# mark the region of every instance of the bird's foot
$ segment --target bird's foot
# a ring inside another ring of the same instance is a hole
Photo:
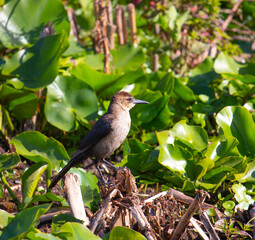
[[[115,172],[116,171],[120,169],[120,167],[116,167],[115,165],[104,159],[103,158],[103,162],[109,166],[113,168],[114,168]]]

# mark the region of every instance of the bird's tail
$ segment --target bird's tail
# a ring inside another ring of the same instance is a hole
[[[78,153],[79,149],[72,157],[71,159],[67,164],[53,179],[50,184],[49,188],[53,188],[58,182],[70,169],[70,168],[74,167],[84,160],[89,157],[89,154],[86,152],[82,152]]]

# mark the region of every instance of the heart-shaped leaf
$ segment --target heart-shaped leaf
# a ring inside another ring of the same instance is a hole
[[[117,226],[113,228],[110,234],[110,236],[109,240],[134,240],[132,239],[139,240],[146,240],[146,238],[138,232],[135,231],[129,228],[120,226]]]
[[[20,160],[19,156],[15,153],[10,153],[12,154],[0,154],[0,172],[3,172],[1,171],[9,169],[15,166]]]
[[[78,123],[77,119],[81,120],[85,122],[89,120],[93,119],[97,116],[97,112],[98,106],[97,98],[93,90],[84,82],[74,77],[64,76],[58,76],[54,82],[47,87],[48,90],[47,93],[45,108],[45,114],[48,121],[53,125],[65,131],[73,131],[77,129]]]
[[[46,36],[47,37],[42,38],[33,46],[31,48],[23,49],[14,54],[10,58],[3,67],[2,74],[11,77],[16,77],[23,82],[25,87],[30,88],[38,89],[44,87],[53,82],[58,73],[58,62],[61,55],[62,55],[69,45],[67,39],[66,34],[62,33],[62,34]]]
[[[255,125],[252,117],[248,110],[246,108],[239,106],[228,106],[221,110],[217,115],[216,120],[218,124],[222,129],[226,137],[232,136],[236,138],[239,142],[239,145],[237,147],[239,151],[243,156],[245,155],[254,154],[255,152],[255,134],[254,136],[255,129]]]
[[[9,0],[3,7],[0,11],[0,39],[5,47],[10,48],[16,48],[35,43],[39,38],[44,25],[50,22],[52,23],[57,34],[62,33],[63,29],[69,36],[70,24],[68,20],[67,14],[62,2],[58,0],[36,0],[38,1],[30,0],[23,1],[15,0]]]
[[[53,138],[49,138],[38,132],[34,131],[23,132],[16,136],[11,140],[11,144],[15,146],[17,152],[27,158],[35,162],[46,162],[53,165],[53,169],[59,170],[61,165],[63,161],[69,160],[69,157],[65,149],[62,144]]]

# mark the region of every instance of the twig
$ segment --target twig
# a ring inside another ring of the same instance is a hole
[[[160,197],[164,196],[168,194],[168,191],[164,191],[162,192],[157,194],[145,200],[144,203],[148,203],[152,202],[156,199]]]
[[[191,218],[199,207],[200,207],[202,203],[205,199],[208,194],[205,192],[201,190],[200,190],[196,196],[194,200],[189,207],[186,212],[182,217],[176,228],[173,233],[171,240],[176,240],[180,238],[184,232]]]
[[[153,56],[152,63],[152,71],[158,71],[159,54],[158,56],[158,54],[154,54]]]
[[[225,31],[227,27],[231,21],[240,4],[244,1],[242,0],[237,0],[232,9],[232,12],[227,18],[222,25],[221,28],[222,31]]]
[[[74,217],[83,221],[84,221],[83,225],[85,226],[89,225],[89,220],[86,215],[84,206],[82,196],[78,179],[78,176],[71,173],[65,176],[64,183],[64,191],[67,196],[68,202],[72,213]]]
[[[120,193],[117,189],[113,189],[113,190],[105,200],[103,203],[102,207],[100,209],[96,214],[95,217],[91,223],[90,228],[91,232],[94,233],[97,227],[101,220],[103,215],[110,203],[112,198],[114,198],[117,194],[121,194]],[[122,195],[121,196],[122,198]]]
[[[204,240],[209,240],[209,238],[208,237],[202,229],[197,222],[197,220],[196,219],[192,217],[190,220],[190,221],[192,224],[196,229],[200,235]]]
[[[200,218],[204,225],[206,229],[209,234],[211,239],[214,240],[220,240],[220,239],[216,233],[206,213],[207,212],[204,212],[200,211],[199,214]]]
[[[154,233],[150,224],[144,214],[142,210],[139,205],[134,204],[134,205],[129,207],[132,213],[136,219],[139,225],[144,232],[145,235],[148,240],[155,240],[157,239]]]
[[[76,17],[75,12],[72,8],[69,7],[67,10],[68,17],[71,27],[71,33],[74,37],[75,36],[76,39],[79,44],[80,42],[79,35],[79,31]]]
[[[137,29],[136,28],[136,21],[135,12],[135,8],[134,4],[130,3],[129,5],[128,3],[128,8],[129,20],[129,24],[131,32],[131,43],[134,44],[138,44],[138,41],[136,33]]]
[[[115,9],[115,19],[117,28],[118,42],[121,45],[125,44],[124,43],[123,31],[122,16],[122,12],[121,7],[119,7]]]
[[[128,37],[127,24],[125,16],[125,11],[124,6],[120,6],[121,11],[122,23],[123,36],[124,44],[127,44],[128,42]]]
[[[64,210],[59,210],[55,212],[47,213],[41,216],[39,219],[40,224],[47,222],[52,221],[52,220],[54,217],[55,216],[61,214],[66,214],[70,215],[72,214],[70,210],[71,209],[68,209]]]
[[[191,197],[186,195],[183,193],[177,190],[170,188],[168,192],[171,196],[173,196],[176,200],[184,203],[188,205],[190,205],[194,200],[195,199]],[[218,219],[219,219],[225,216],[225,215],[218,210],[215,206],[206,203],[202,203],[201,207],[203,211],[204,210],[211,209],[211,208],[215,209]]]

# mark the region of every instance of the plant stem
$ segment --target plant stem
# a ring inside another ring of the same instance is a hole
[[[1,172],[0,175],[0,176],[3,183],[6,187],[10,195],[14,202],[17,206],[18,210],[21,210],[21,204],[20,202],[12,190],[9,184],[6,179],[2,174]]]

